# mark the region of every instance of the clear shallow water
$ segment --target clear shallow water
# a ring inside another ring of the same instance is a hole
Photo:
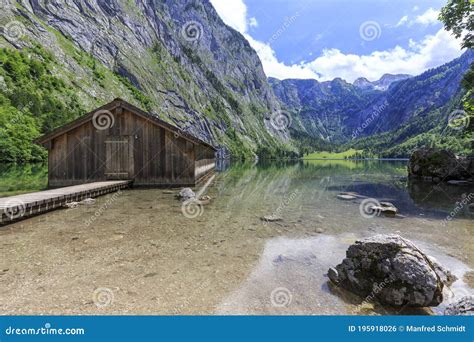
[[[440,313],[448,302],[472,290],[464,281],[464,275],[474,267],[473,217],[464,205],[450,222],[446,217],[465,197],[474,192],[472,188],[406,182],[406,162],[376,161],[361,162],[324,160],[295,163],[277,163],[261,165],[236,165],[218,173],[204,193],[214,198],[196,218],[188,218],[183,215],[180,202],[164,189],[136,189],[99,198],[95,204],[68,210],[54,211],[0,229],[0,284],[1,288],[0,305],[5,313],[164,314],[414,314]],[[459,279],[446,294],[445,304],[432,310],[407,310],[400,312],[377,306],[373,308],[359,305],[362,300],[333,288],[327,282],[326,269],[339,263],[344,257],[346,248],[357,239],[377,234],[397,233],[413,241],[457,275]],[[335,197],[342,191],[355,191],[365,196],[388,200],[396,205],[405,218],[363,217],[359,210],[360,201],[341,201]],[[97,288],[107,288],[113,299],[112,303],[98,309],[92,295]],[[265,223],[259,218],[271,214],[283,217],[281,222]],[[275,298],[283,298],[285,306],[280,307]],[[283,296],[274,297],[283,288]]]

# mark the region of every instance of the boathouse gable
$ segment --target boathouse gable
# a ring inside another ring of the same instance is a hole
[[[107,180],[132,180],[134,185],[153,186],[192,186],[215,168],[215,148],[209,144],[146,112],[121,99],[116,99],[110,103],[97,109],[74,121],[63,126],[40,138],[36,142],[48,149],[48,181],[50,187],[60,187]]]

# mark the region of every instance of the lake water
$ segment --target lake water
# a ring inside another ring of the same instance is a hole
[[[473,291],[472,270],[474,263],[473,215],[464,203],[473,196],[474,188],[410,182],[406,180],[406,161],[341,161],[322,160],[291,163],[222,166],[209,184],[201,184],[195,190],[213,199],[201,208],[189,208],[183,215],[182,204],[173,196],[177,189],[133,189],[101,197],[93,204],[55,211],[0,228],[0,288],[0,305],[3,314],[398,314],[440,314],[448,303]],[[445,301],[439,307],[427,310],[412,309],[396,310],[380,306],[360,305],[363,300],[328,285],[327,270],[341,262],[349,245],[359,238],[394,232],[415,242],[420,249],[433,256],[459,278],[445,293]],[[336,198],[341,191],[353,191],[368,197],[393,202],[405,218],[371,217],[360,214],[360,200],[344,201]],[[277,222],[262,222],[261,217],[268,215],[279,216],[283,219]],[[452,212],[453,220],[445,220]]]

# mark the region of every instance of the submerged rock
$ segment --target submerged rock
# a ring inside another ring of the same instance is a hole
[[[184,201],[188,200],[193,199],[197,196],[196,195],[192,190],[191,188],[184,188],[180,190],[180,192],[176,196]]]
[[[75,201],[71,202],[65,203],[64,207],[66,207],[70,209],[73,209],[78,208],[79,204],[79,202],[76,202]]]
[[[271,215],[267,215],[262,217],[261,216],[261,220],[267,222],[271,222],[282,221],[282,218],[278,216]]]
[[[469,184],[469,182],[465,180],[451,180],[447,181],[447,184],[452,185],[464,185]]]
[[[466,315],[473,316],[474,314],[474,296],[466,296],[451,304],[447,307],[445,311],[445,315]]]
[[[456,180],[460,181],[469,179],[474,176],[474,164],[472,159],[461,158],[446,150],[432,148],[428,149],[421,149],[416,151],[411,155],[408,166],[408,170],[409,176],[426,180],[438,182],[441,180],[447,181],[452,180]]]
[[[438,306],[443,300],[443,285],[451,283],[456,279],[451,273],[440,266],[433,258],[429,257],[422,252],[411,242],[397,235],[377,235],[356,242],[348,248],[345,259],[338,265],[328,271],[328,278],[339,286],[364,297],[371,296],[383,304],[394,306],[411,306],[415,307]]]
[[[210,203],[212,198],[210,196],[206,195],[205,196],[201,196],[199,199],[200,204],[205,205]]]
[[[357,198],[361,198],[362,199],[367,198],[369,197],[360,194],[356,192],[342,192],[338,195],[344,195],[353,196]]]
[[[96,199],[91,198],[87,198],[83,200],[79,203],[82,204],[88,205],[95,204],[96,200]]]
[[[468,208],[469,212],[474,213],[474,203],[470,203],[472,204],[469,204]]]
[[[380,202],[378,206],[375,205],[370,208],[371,209],[379,214],[390,217],[395,217],[398,213],[398,209],[392,203],[388,202]]]
[[[349,194],[341,194],[337,195],[337,198],[343,200],[353,200],[357,198],[356,196]]]

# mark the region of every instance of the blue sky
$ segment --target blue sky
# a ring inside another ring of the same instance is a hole
[[[437,19],[438,12],[447,0],[400,0],[394,1],[380,0],[210,0],[226,24],[233,27],[244,35],[260,56],[267,76],[281,78],[313,78],[325,80],[341,77],[351,82],[358,77],[364,77],[375,81],[385,73],[407,73],[415,75],[449,61],[459,56],[462,52],[459,47],[459,42],[443,29],[443,25]]]

